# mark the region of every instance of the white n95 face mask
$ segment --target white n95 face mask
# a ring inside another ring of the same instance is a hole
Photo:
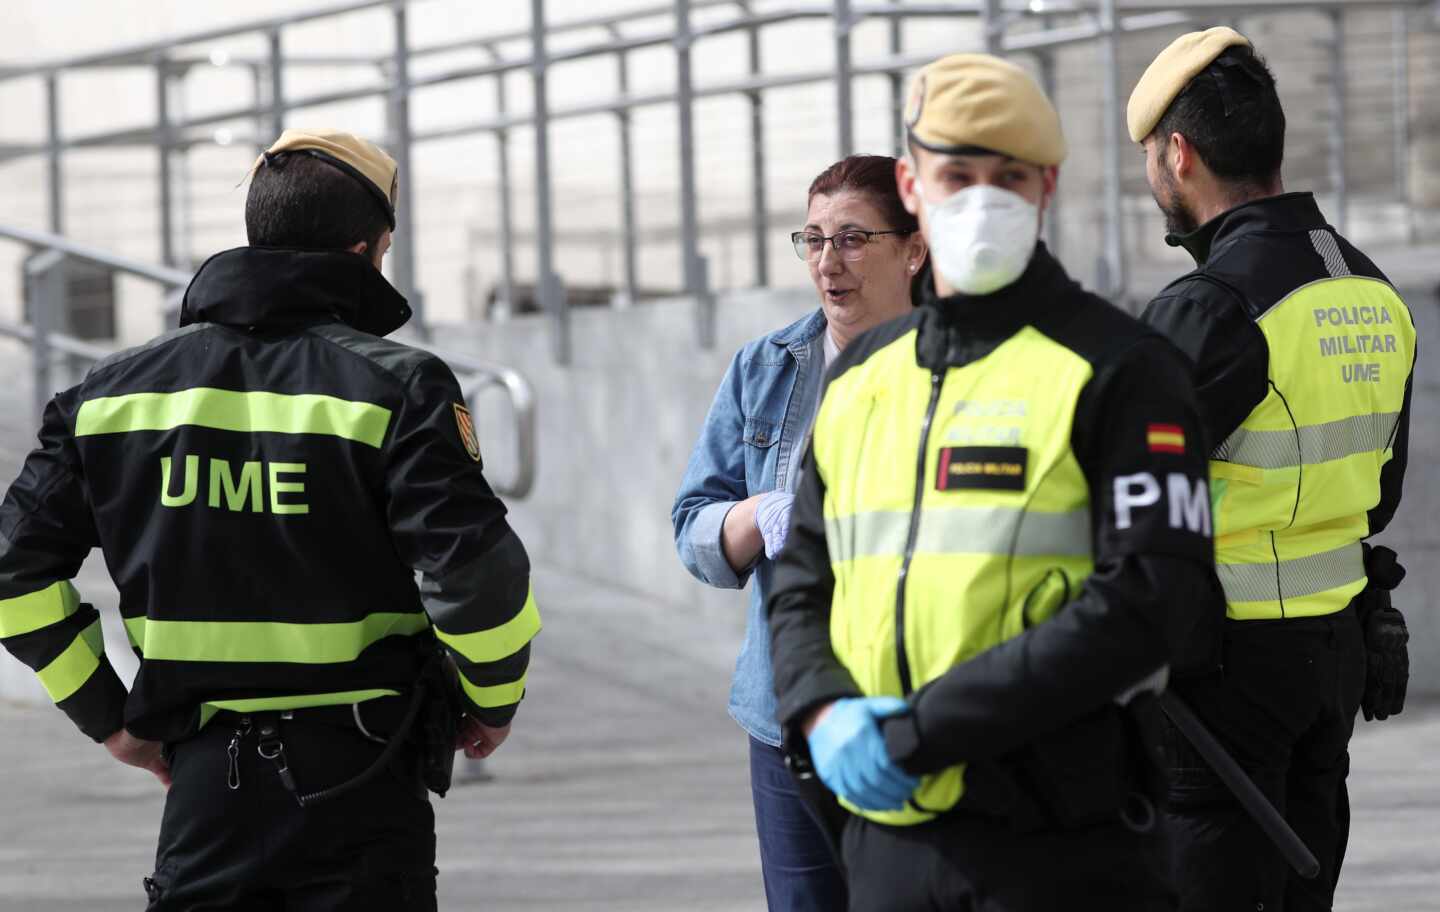
[[[918,180],[914,185],[928,216],[930,254],[934,267],[944,279],[958,291],[973,295],[988,294],[1011,284],[1023,273],[1033,253],[1039,233],[1039,208],[1012,191],[984,184],[967,187],[935,205],[925,200],[921,185]]]

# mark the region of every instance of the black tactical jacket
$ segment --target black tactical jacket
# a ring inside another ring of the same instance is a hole
[[[366,258],[345,252],[242,248],[218,254],[201,267],[185,295],[180,329],[98,363],[81,384],[57,395],[46,409],[39,443],[0,506],[0,643],[37,672],[52,696],[84,732],[99,741],[124,725],[137,737],[183,739],[219,709],[285,708],[354,702],[404,690],[416,680],[425,645],[437,634],[457,659],[470,712],[489,725],[506,724],[522,694],[531,638],[539,628],[525,551],[482,473],[478,444],[458,385],[447,365],[431,354],[380,338],[409,318],[407,304]],[[128,695],[105,656],[96,613],[68,583],[93,547],[100,547],[120,595],[120,614],[142,665]]]

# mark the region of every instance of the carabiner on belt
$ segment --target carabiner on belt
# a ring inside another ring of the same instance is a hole
[[[260,757],[274,763],[282,785],[299,800],[297,785],[293,775],[290,771],[283,741],[280,736],[277,719],[270,719],[261,723],[258,733],[259,737],[257,752]]]

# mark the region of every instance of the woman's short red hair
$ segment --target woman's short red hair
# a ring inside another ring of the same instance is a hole
[[[895,177],[896,159],[882,155],[852,155],[833,164],[820,173],[812,182],[808,191],[807,204],[817,195],[829,196],[847,190],[864,194],[870,199],[889,224],[877,227],[873,230],[898,230],[912,232],[920,230],[917,218],[906,210],[898,193]]]

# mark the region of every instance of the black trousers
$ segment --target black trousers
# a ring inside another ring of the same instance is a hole
[[[1183,910],[1253,910],[1301,912],[1331,909],[1349,832],[1349,807],[1345,781],[1349,766],[1348,746],[1364,686],[1365,662],[1362,630],[1352,607],[1328,617],[1226,623],[1223,675],[1173,685],[1283,815],[1321,864],[1319,876],[1310,882],[1299,878],[1179,732],[1171,728],[1165,739],[1171,779],[1167,825]]]
[[[889,827],[852,816],[844,832],[844,852],[852,912],[1055,912],[1059,910],[1104,910],[1108,912],[1168,912],[1175,909],[1175,895],[1166,877],[1164,844],[1159,829],[1143,835],[1133,832],[1118,822],[1079,829],[1018,833],[994,819],[956,813],[919,826]]]
[[[237,718],[223,713],[193,739],[172,746],[172,786],[166,799],[154,873],[146,884],[151,900],[148,912],[215,912],[219,910],[333,912],[356,910],[436,910],[434,814],[421,781],[414,747],[402,749],[401,760],[367,785],[333,800],[301,808],[282,784],[274,763],[257,755],[258,737],[253,731],[238,742],[233,769],[228,749],[239,725]],[[310,792],[336,785],[365,769],[384,748],[352,727],[297,720],[280,723],[286,758],[301,790]]]

